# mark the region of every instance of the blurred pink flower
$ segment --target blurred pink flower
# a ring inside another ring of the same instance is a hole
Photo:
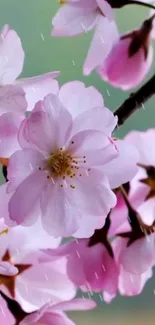
[[[127,90],[137,86],[144,78],[148,72],[151,66],[153,57],[153,49],[150,43],[151,39],[152,21],[147,19],[139,30],[135,30],[131,32],[120,37],[118,41],[113,47],[111,51],[99,68],[98,72],[102,79],[107,81],[115,87],[119,87],[124,90]]]
[[[107,56],[116,40],[118,40],[118,34],[116,25],[113,19],[113,12],[110,6],[107,1],[103,0],[78,0],[76,1],[72,0],[68,0],[64,2],[62,0],[62,5],[55,16],[52,20],[52,27],[53,25],[52,34],[54,36],[74,36],[82,33],[86,33],[90,30],[95,29],[95,31],[86,60],[85,61],[83,69],[85,75],[89,75],[91,71],[100,65],[105,57]]]
[[[35,310],[41,307],[50,300],[56,303],[62,300],[68,300],[73,298],[76,292],[73,284],[68,278],[66,268],[66,259],[64,258],[57,259],[57,261],[51,261],[48,263],[41,263],[40,258],[42,254],[39,250],[44,248],[55,247],[60,243],[59,239],[57,240],[45,233],[40,224],[36,224],[34,227],[27,228],[19,226],[14,228],[7,229],[1,218],[0,229],[1,227],[0,244],[0,289],[11,298],[17,300],[25,311],[30,312]],[[8,268],[9,262],[11,266]]]
[[[44,306],[39,310],[30,315],[26,316],[23,321],[20,322],[20,325],[31,325],[35,324],[41,325],[39,324],[54,325],[74,325],[75,323],[68,318],[65,314],[64,311],[69,311],[86,310],[93,309],[96,305],[94,301],[87,299],[77,299],[79,298],[65,302],[61,302],[57,304],[50,303]]]

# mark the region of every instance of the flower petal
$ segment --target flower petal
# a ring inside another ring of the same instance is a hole
[[[151,269],[148,270],[142,274],[141,275],[137,274],[133,274],[126,272],[122,267],[121,270],[119,278],[119,291],[121,295],[126,296],[132,296],[137,295],[141,293],[147,281],[152,277],[153,273]]]
[[[37,171],[42,164],[44,160],[44,158],[39,151],[38,151],[31,149],[23,149],[25,150],[20,150],[15,152],[10,158],[8,166],[8,181],[9,179],[8,188],[8,192],[10,192],[14,191],[21,182],[27,177],[35,171]]]
[[[30,78],[20,79],[16,81],[16,85],[22,87],[25,92],[28,105],[27,110],[32,110],[37,102],[40,100],[43,100],[45,96],[51,93],[55,94],[58,92],[59,88],[58,81],[53,79],[59,75],[59,72],[50,72],[52,73],[48,73],[38,76],[37,76]]]
[[[14,113],[6,113],[0,116],[0,157],[2,157],[9,158],[16,150],[20,149],[19,143],[18,140],[18,130],[22,121],[24,117],[23,115],[23,117],[18,114]]]
[[[27,103],[25,97],[25,93],[21,87],[13,85],[8,85],[0,87],[0,114],[6,113],[9,112],[13,112],[21,114],[25,114],[24,113],[27,107]]]
[[[0,275],[9,276],[14,276],[18,274],[18,268],[13,265],[10,263],[5,261],[1,261],[0,264]]]
[[[93,70],[101,65],[110,52],[114,43],[118,40],[119,36],[115,22],[110,20],[103,16],[100,16],[98,23],[96,27],[95,33],[89,49],[87,57],[84,64],[83,71],[84,75],[90,75],[91,71]]]
[[[48,181],[45,173],[39,171],[35,173],[34,173],[28,177],[19,185],[17,189],[12,196],[9,203],[9,215],[11,220],[16,221],[17,224],[21,224],[25,222],[26,221],[31,223],[29,224],[34,224],[36,220],[37,216],[36,209],[36,205],[41,194],[47,182]]]
[[[71,138],[68,149],[70,153],[74,159],[77,163],[78,167],[83,167],[87,168],[95,166],[102,166],[105,164],[118,156],[118,152],[117,148],[112,140],[106,136],[105,136],[103,132],[91,130],[87,130],[85,131],[81,131]]]
[[[93,107],[79,115],[74,119],[72,134],[76,134],[76,133],[84,130],[91,129],[98,130],[104,132],[105,135],[110,136],[114,129],[117,124],[117,117],[114,117],[113,113],[107,108],[105,107]]]
[[[49,263],[43,263],[37,264],[30,268],[25,272],[18,276],[16,280],[16,296],[19,302],[24,309],[28,312],[33,311],[37,309],[50,301],[57,303],[64,300],[68,300],[72,299],[75,295],[76,291],[75,287],[68,277],[67,274],[67,269],[66,265],[67,263],[66,258],[62,258]],[[27,286],[28,290],[25,290],[25,286]]]
[[[92,86],[86,88],[84,83],[80,81],[73,81],[71,82],[65,83],[60,89],[59,93],[59,97],[63,105],[66,109],[68,109],[72,116],[74,118],[85,111],[86,111],[94,107],[103,107],[104,103],[103,98],[101,94],[97,89]]]
[[[43,102],[39,102],[39,110],[37,103],[37,108],[27,119],[27,123],[22,124],[22,131],[20,135],[21,142],[24,146],[25,141],[23,141],[24,136],[26,141],[26,147],[29,140],[30,144],[34,145],[41,150],[49,154],[55,150],[62,147],[66,141],[70,132],[71,127],[72,123],[72,118],[69,112],[63,107],[61,103],[56,96],[51,94],[51,95],[46,96]],[[42,135],[40,139],[40,134]],[[41,109],[40,104],[42,107]]]
[[[116,143],[117,148],[119,153],[116,159],[111,160],[107,165],[104,165],[103,169],[109,180],[111,188],[116,188],[125,183],[131,180],[135,175],[138,170],[138,166],[137,165],[139,156],[137,151],[135,147],[131,145],[124,140],[117,140]]]
[[[59,10],[55,16],[52,21],[53,28],[52,32],[52,36],[73,36],[77,35],[81,33],[85,33],[85,31],[89,31],[90,30],[94,27],[96,23],[97,17],[98,16],[95,11],[92,11],[92,9],[86,8],[79,8],[71,6],[64,6],[59,9]]]
[[[51,310],[56,310],[71,311],[82,310],[86,310],[93,309],[96,305],[96,303],[92,300],[88,299],[76,298],[69,301],[61,302],[55,305],[51,306]]]
[[[120,262],[122,265],[125,271],[135,274],[140,274],[146,272],[149,268],[153,266],[154,258],[154,235],[151,235],[135,241],[134,243],[129,246],[125,248],[120,257]]]
[[[73,197],[68,195],[72,193],[65,193],[68,191],[64,191],[59,182],[54,184],[50,181],[49,185],[45,188],[42,194],[41,204],[42,214],[42,223],[43,227],[47,232],[55,237],[64,236],[69,236],[73,234],[78,228],[78,221],[81,216],[78,210],[74,209],[74,205],[71,199]],[[70,188],[69,192],[73,191]]]
[[[19,76],[22,71],[24,60],[24,52],[22,46],[21,41],[19,37],[15,31],[11,29],[9,25],[5,25],[2,30],[0,36],[0,84],[3,85],[9,84],[13,83],[18,76]]]

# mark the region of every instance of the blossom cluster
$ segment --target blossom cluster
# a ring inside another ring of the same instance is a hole
[[[96,306],[92,293],[98,293],[106,303],[110,303],[118,294],[125,296],[133,296],[141,293],[146,283],[152,276],[155,263],[154,255],[155,243],[155,128],[143,132],[133,131],[121,140],[113,136],[118,124],[118,118],[105,104],[102,94],[93,86],[88,87],[82,82],[76,80],[60,85],[57,80],[60,72],[50,72],[43,75],[24,79],[18,79],[22,71],[24,62],[24,51],[18,34],[8,25],[4,25],[0,34],[0,159],[5,182],[0,187],[0,325],[31,325],[35,324],[64,325],[75,325],[64,312],[78,310],[89,310]],[[93,0],[61,0],[61,6],[52,22],[52,36],[73,36],[95,28],[95,33],[84,66],[84,74],[90,74],[94,68],[103,79],[124,90],[134,87],[142,81],[151,66],[152,54],[151,40],[154,30],[154,15],[153,11],[140,28],[120,37],[114,18],[114,10],[132,2]],[[79,288],[83,298],[75,297]],[[138,4],[148,4],[147,0]]]

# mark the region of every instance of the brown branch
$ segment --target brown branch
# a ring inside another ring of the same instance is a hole
[[[0,294],[7,304],[7,306],[10,311],[15,318],[16,322],[16,324],[14,325],[18,325],[20,322],[20,321],[24,319],[27,314],[21,307],[19,303],[14,300],[11,299],[0,290]]]
[[[143,108],[144,103],[155,94],[155,75],[153,75],[151,79],[146,83],[136,92],[131,94],[125,101],[114,113],[114,115],[118,117],[118,125],[116,126],[121,126],[131,115],[139,109]]]

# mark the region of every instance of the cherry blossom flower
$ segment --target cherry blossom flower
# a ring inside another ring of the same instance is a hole
[[[22,150],[14,153],[10,159],[8,169],[8,177],[7,194],[11,196],[8,210],[5,203],[8,198],[3,198],[1,210],[6,206],[5,219],[8,212],[10,219],[18,224],[31,225],[38,214],[34,211],[39,208],[44,229],[54,236],[69,236],[74,234],[80,229],[82,223],[83,231],[83,236],[87,237],[97,228],[98,218],[102,216],[102,227],[109,211],[116,203],[116,198],[111,189],[116,187],[132,178],[136,171],[137,153],[132,146],[128,145],[128,149],[123,141],[114,141],[111,137],[111,133],[117,122],[117,118],[106,108],[100,105],[98,108],[98,102],[101,98],[95,90],[95,88],[92,95],[96,93],[97,99],[96,106],[87,98],[91,88],[85,89],[83,85],[74,83],[62,87],[58,96],[50,95],[46,97],[43,101],[38,102],[31,115],[24,121],[19,135],[19,139]],[[76,110],[78,106],[76,101],[82,96],[82,91],[85,107],[85,111],[73,118],[71,114],[71,103],[76,104],[72,106],[72,110],[76,115]],[[88,219],[84,216],[90,216],[89,223],[92,224],[91,231],[87,235],[87,226],[84,221]],[[70,97],[69,90],[77,87],[81,96],[78,98],[75,92]],[[132,155],[132,163],[129,165],[128,157]],[[97,215],[96,224],[94,220]],[[67,106],[68,110],[64,107]]]
[[[111,51],[99,68],[98,71],[99,74],[102,79],[107,81],[114,86],[126,90],[130,89],[137,86],[144,78],[148,72],[151,66],[153,57],[153,49],[151,45],[152,18],[145,21],[140,29],[135,30],[126,34],[122,35],[118,41],[113,47]]]
[[[96,305],[94,301],[87,299],[79,299],[77,298],[70,301],[61,302],[57,304],[54,304],[50,303],[44,306],[39,310],[30,315],[26,316],[23,321],[20,322],[20,325],[36,325],[43,324],[52,325],[50,324],[59,325],[75,325],[75,323],[68,318],[63,311],[87,310],[94,308]]]
[[[59,244],[60,240],[56,240],[46,234],[46,235],[39,223],[31,228],[28,228],[18,226],[14,228],[7,229],[1,218],[0,253],[0,289],[9,297],[18,301],[26,312],[31,312],[41,307],[50,300],[56,303],[62,300],[68,300],[73,298],[76,292],[73,284],[68,278],[66,268],[66,259],[64,258],[57,259],[57,261],[46,263],[41,263],[40,261],[41,253],[39,249],[51,247],[51,246],[55,247]],[[5,266],[10,263],[10,268]],[[37,235],[39,237],[38,241]]]
[[[62,5],[55,16],[52,20],[52,36],[74,36],[82,33],[86,33],[91,30],[95,28],[95,32],[88,53],[87,57],[84,64],[83,71],[85,75],[89,75],[93,69],[97,67],[103,62],[103,58],[107,56],[111,49],[113,44],[118,40],[118,34],[116,25],[113,19],[113,13],[111,8],[107,1],[103,0],[80,0],[76,1],[72,0],[65,1],[60,1]]]

